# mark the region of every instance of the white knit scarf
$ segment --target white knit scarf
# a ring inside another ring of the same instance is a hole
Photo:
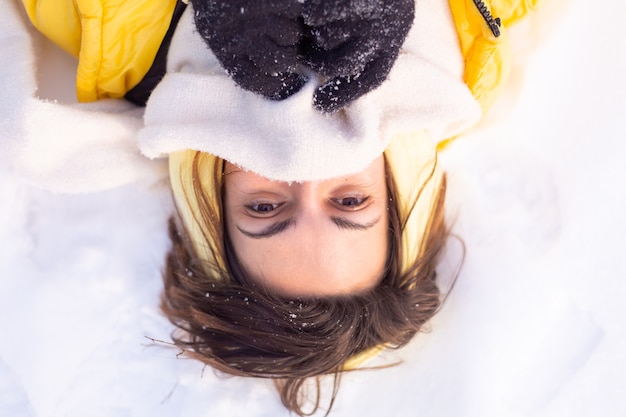
[[[398,59],[384,84],[334,115],[322,114],[312,107],[312,97],[319,80],[313,76],[301,91],[283,101],[272,101],[243,89],[231,80],[194,28],[192,7],[185,11],[172,41],[168,59],[168,73],[152,94],[145,113],[145,126],[139,134],[139,143],[143,153],[151,158],[165,156],[173,152],[191,149],[210,153],[271,179],[286,181],[318,180],[359,172],[384,151],[393,137],[402,134],[425,131],[436,142],[454,136],[477,121],[480,116],[479,106],[462,80],[463,63],[447,0],[421,0],[416,3],[415,21]]]

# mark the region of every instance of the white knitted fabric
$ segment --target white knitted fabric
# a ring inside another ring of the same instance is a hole
[[[195,29],[191,5],[184,13],[172,41],[168,58],[168,72],[148,101],[144,119],[145,125],[139,134],[139,144],[143,153],[150,158],[166,156],[170,153],[186,149],[200,150],[220,157],[271,179],[286,181],[318,180],[357,172],[363,169],[382,152],[393,137],[400,133],[426,131],[436,142],[456,135],[476,122],[480,116],[479,106],[462,80],[463,62],[447,0],[421,0],[416,2],[416,18],[399,57],[383,85],[334,115],[321,114],[312,107],[313,90],[320,84],[314,76],[298,93],[283,101],[272,101],[238,87],[227,75]]]
[[[462,80],[463,65],[446,0],[420,0],[416,5],[416,20],[388,82],[335,116],[322,115],[313,110],[311,103],[315,80],[294,96],[282,102],[273,102],[240,89],[225,73],[194,29],[190,9],[185,13],[170,50],[170,71],[149,102],[144,128],[139,135],[142,152],[152,158],[166,156],[172,151],[190,148],[213,153],[270,178],[289,180],[319,179],[359,171],[381,152],[394,132],[425,129],[437,140],[453,135],[470,125],[479,117],[479,109]],[[7,0],[0,16],[0,86],[3,93],[0,99],[0,168],[43,188],[61,192],[81,192],[105,189],[141,179],[161,177],[163,165],[142,157],[137,150],[137,132],[142,128],[141,111],[120,99],[86,104],[50,101],[40,97],[40,82],[50,82],[74,95],[73,72],[59,81],[41,55],[43,41],[26,20],[18,0]],[[38,79],[38,75],[48,76],[46,80]]]
[[[0,168],[18,178],[38,187],[53,191],[74,193],[101,190],[144,179],[160,178],[165,167],[142,156],[137,148],[136,139],[137,131],[142,127],[142,110],[123,100],[111,100],[86,104],[51,101],[40,97],[42,90],[51,91],[39,82],[54,84],[55,90],[63,90],[63,97],[75,97],[74,68],[61,68],[66,72],[58,73],[59,66],[53,62],[54,54],[46,54],[54,47],[32,28],[26,17],[19,0],[5,0],[0,15],[0,97]]]

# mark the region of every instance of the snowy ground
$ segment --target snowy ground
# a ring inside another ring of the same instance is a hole
[[[499,123],[455,142],[443,155],[450,179],[449,209],[456,217],[455,230],[468,249],[456,286],[441,313],[431,322],[431,333],[419,335],[407,348],[386,356],[405,360],[401,365],[383,370],[358,372],[345,376],[332,416],[517,417],[626,416],[626,331],[622,322],[626,316],[626,243],[626,82],[626,38],[619,26],[626,13],[625,4],[617,0],[599,11],[577,0],[562,12],[525,73],[524,86],[510,114],[500,114]],[[269,381],[220,377],[191,360],[177,359],[176,351],[148,339],[168,340],[170,327],[157,310],[162,260],[169,243],[164,229],[171,209],[166,185],[156,179],[93,194],[73,196],[51,194],[20,183],[6,173],[0,173],[0,417],[287,416]],[[453,270],[459,257],[458,246],[453,244],[441,270]]]

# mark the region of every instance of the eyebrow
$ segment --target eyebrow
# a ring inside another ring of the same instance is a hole
[[[344,217],[331,216],[331,221],[337,225],[340,229],[347,230],[365,230],[369,229],[375,225],[379,222],[381,217],[378,217],[372,221],[365,223],[360,223],[354,222]]]
[[[240,226],[236,226],[239,231],[246,236],[255,239],[260,239],[269,238],[281,233],[295,225],[295,219],[288,219],[273,224],[258,232],[252,232],[244,230]],[[357,230],[362,231],[370,229],[380,221],[381,217],[379,217],[370,222],[364,223],[360,223],[354,222],[344,217],[331,216],[330,219],[338,228],[345,230]]]
[[[268,238],[276,235],[284,231],[295,224],[295,221],[292,219],[286,219],[288,220],[278,222],[271,225],[267,227],[259,232],[250,232],[243,229],[239,226],[236,227],[240,232],[246,236],[251,238],[258,239]]]

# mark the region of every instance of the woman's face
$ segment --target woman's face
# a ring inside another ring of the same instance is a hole
[[[360,173],[328,180],[291,184],[269,180],[250,172],[246,172],[228,162],[225,167],[225,187],[224,206],[227,230],[236,254],[245,271],[253,280],[287,296],[336,295],[365,291],[375,286],[383,275],[388,249],[388,227],[387,194],[384,159],[382,155]]]

